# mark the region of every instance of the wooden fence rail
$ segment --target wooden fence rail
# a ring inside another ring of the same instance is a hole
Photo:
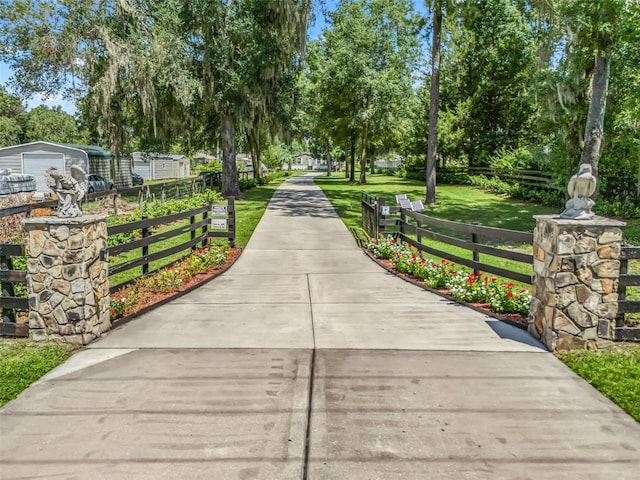
[[[419,250],[473,269],[475,273],[481,272],[490,273],[530,285],[532,282],[531,275],[488,264],[480,261],[480,253],[529,265],[533,265],[533,258],[531,254],[505,249],[482,243],[481,239],[489,239],[493,242],[503,243],[508,242],[526,243],[531,244],[533,240],[533,234],[529,233],[442,220],[405,209],[401,209],[399,225],[400,230],[399,239],[413,245]],[[423,242],[425,238],[467,250],[472,253],[472,259],[465,258],[427,244]],[[443,229],[458,234],[462,233],[467,235],[468,239],[442,233],[438,229]],[[412,219],[417,223],[411,224],[408,219]],[[415,238],[408,236],[413,233]]]
[[[208,205],[176,214],[154,218],[143,218],[142,220],[108,227],[107,231],[109,236],[125,233],[139,232],[137,239],[109,247],[108,251],[111,265],[109,271],[110,276],[136,268],[141,267],[143,276],[163,268],[166,264],[150,271],[150,263],[183,252],[196,249],[198,244],[205,246],[209,238],[227,238],[231,247],[235,247],[235,203],[234,198],[230,197],[227,205],[221,206]],[[184,235],[189,233],[189,239],[176,245],[150,253],[148,248],[152,245],[159,245],[166,240]],[[139,249],[141,255],[121,263],[115,263],[116,256]],[[153,233],[154,227],[165,226],[188,219],[188,223],[169,230],[164,230],[158,233]],[[110,291],[114,292],[132,280],[126,280],[110,286]],[[222,220],[225,225],[224,229],[215,229],[218,225],[214,222]],[[225,218],[213,219],[209,217],[224,216]]]
[[[14,270],[12,257],[25,256],[25,249],[23,245],[7,244],[0,244],[0,283],[1,287],[0,308],[2,312],[0,326],[0,336],[28,336],[28,324],[25,323],[17,324],[16,319],[16,311],[24,311],[28,310],[28,297],[15,296],[15,283],[26,283],[26,271],[18,270]]]
[[[514,243],[531,245],[534,241],[532,233],[455,222],[431,217],[408,209],[387,205],[385,197],[376,197],[363,193],[361,198],[363,217],[363,228],[372,238],[384,232],[392,233],[398,238],[413,245],[419,250],[471,268],[477,273],[481,271],[493,274],[530,285],[532,281],[531,275],[488,264],[480,261],[480,254],[488,255],[533,266],[533,255],[510,249],[500,248],[485,242],[489,240],[493,243]],[[470,251],[473,259],[468,259],[425,243],[424,238]]]
[[[640,275],[628,273],[630,260],[635,260],[640,261],[640,247],[634,247],[626,246],[622,248],[621,257],[621,266],[619,282],[618,297],[619,301],[618,306],[619,315],[616,324],[616,340],[640,341],[640,326],[632,326],[628,325],[626,314],[636,313],[640,312],[640,300],[627,300],[627,287],[640,287]]]

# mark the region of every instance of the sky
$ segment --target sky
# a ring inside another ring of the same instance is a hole
[[[335,10],[339,0],[314,0],[314,9],[315,17],[314,22],[309,29],[309,38],[313,39],[319,36],[326,25],[324,12]],[[26,106],[28,110],[43,104],[50,107],[61,106],[63,110],[69,113],[74,114],[76,110],[73,102],[65,100],[59,95],[52,98],[44,98],[40,95],[37,95],[32,98],[27,100]],[[8,64],[0,61],[0,84],[7,88],[7,83],[13,73]],[[425,14],[426,9],[424,0],[413,0],[416,11]]]

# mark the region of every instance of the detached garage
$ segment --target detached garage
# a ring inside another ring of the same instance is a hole
[[[152,153],[148,154],[140,152],[132,152],[133,166],[133,170],[139,174],[146,180],[158,180],[165,179],[184,178],[190,176],[190,159],[183,155],[176,155]]]
[[[88,156],[84,150],[52,143],[39,141],[30,143],[0,148],[0,169],[10,168],[14,174],[30,174],[34,176],[36,183],[36,191],[50,193],[43,176],[48,168],[54,167],[63,172],[68,173],[72,164],[79,165],[88,173]]]

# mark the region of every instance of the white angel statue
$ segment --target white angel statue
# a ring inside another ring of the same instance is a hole
[[[559,217],[565,218],[581,220],[594,218],[595,214],[591,211],[595,203],[590,197],[596,190],[597,181],[593,175],[591,165],[587,164],[580,164],[578,173],[572,176],[568,184],[568,191],[570,198],[566,203],[565,209]]]
[[[69,218],[82,216],[82,211],[79,203],[84,197],[87,190],[87,179],[85,171],[79,166],[73,164],[70,169],[70,175],[66,175],[62,173],[54,167],[50,167],[45,173],[45,183],[58,195],[58,207],[56,215],[59,217]]]

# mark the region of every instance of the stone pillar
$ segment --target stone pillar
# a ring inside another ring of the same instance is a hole
[[[531,305],[528,320],[528,332],[543,342],[551,351],[571,349],[597,349],[609,345],[614,338],[616,317],[618,308],[618,282],[620,271],[620,258],[622,243],[622,227],[626,223],[601,217],[585,220],[562,219],[551,215],[536,216],[533,246],[534,268]]]
[[[105,254],[107,245],[106,215],[89,215],[73,218],[45,217],[26,219],[24,223],[28,236],[27,286],[29,294],[29,319],[30,337],[34,340],[52,340],[76,344],[86,345],[110,328],[110,307],[108,276],[108,259]]]

